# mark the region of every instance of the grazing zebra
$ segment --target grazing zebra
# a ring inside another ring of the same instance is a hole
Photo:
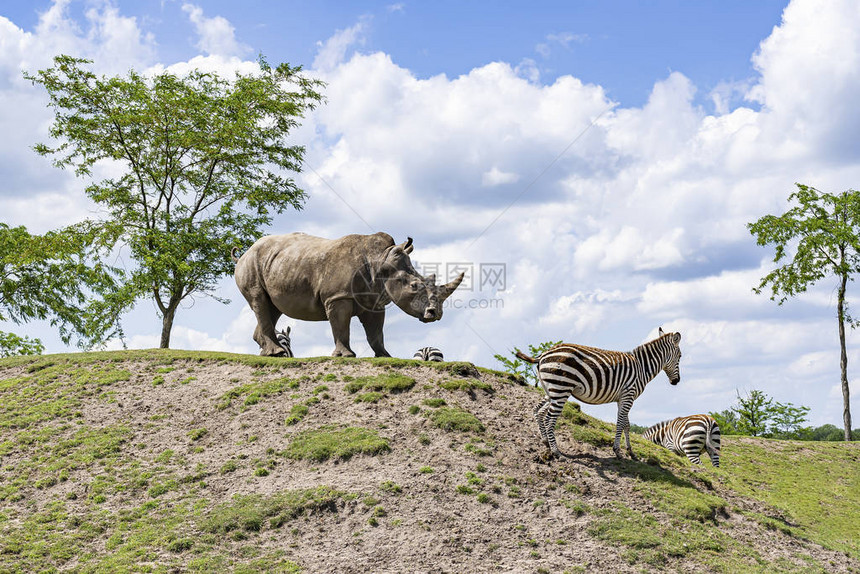
[[[680,382],[679,363],[681,356],[679,344],[681,337],[680,333],[664,333],[660,328],[658,338],[637,347],[631,352],[611,351],[573,344],[559,344],[544,353],[536,359],[516,350],[516,356],[528,362],[538,364],[538,377],[546,396],[533,410],[543,441],[549,448],[553,457],[561,456],[556,441],[554,429],[564,405],[570,396],[588,404],[619,403],[615,438],[613,447],[616,457],[621,458],[620,443],[621,433],[625,434],[627,450],[632,459],[636,459],[630,444],[628,414],[635,399],[639,397],[647,384],[663,369],[673,386]]]
[[[432,347],[424,347],[415,352],[412,358],[416,360],[429,361],[435,361],[440,362],[444,360],[442,352],[438,348]]]
[[[703,451],[707,451],[714,467],[719,467],[720,441],[720,429],[715,419],[708,415],[699,414],[690,416],[676,418],[658,423],[644,431],[643,437],[680,455],[686,455],[690,461],[696,464],[701,464],[700,455]]]
[[[291,347],[290,332],[291,329],[288,325],[285,331],[275,331],[276,335],[276,340],[279,345],[285,352],[284,356],[289,358],[294,357]]]

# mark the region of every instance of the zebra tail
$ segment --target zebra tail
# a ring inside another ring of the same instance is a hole
[[[536,359],[522,352],[523,351],[516,350],[516,351],[515,355],[519,358],[529,363],[533,364],[538,363],[538,359]]]

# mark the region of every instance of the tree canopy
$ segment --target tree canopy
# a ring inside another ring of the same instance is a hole
[[[38,144],[34,148],[39,154],[53,157],[56,168],[74,168],[76,175],[92,180],[98,164],[110,163],[117,176],[90,182],[85,193],[104,209],[105,216],[96,223],[105,244],[130,256],[135,266],[124,271],[115,298],[129,307],[140,298],[153,298],[162,319],[161,347],[169,347],[173,319],[180,304],[190,296],[209,296],[223,302],[214,292],[218,279],[233,272],[230,248],[253,244],[275,215],[289,208],[301,209],[306,196],[289,174],[300,172],[305,148],[287,141],[300,118],[321,101],[321,82],[302,76],[301,68],[282,63],[273,69],[260,57],[258,73],[227,79],[196,69],[182,76],[167,71],[147,77],[131,70],[125,77],[99,77],[88,69],[90,61],[63,55],[55,58],[53,67],[24,77],[45,88],[55,115],[50,134],[56,145]]]
[[[114,269],[97,261],[103,245],[97,240],[100,233],[87,223],[40,235],[31,235],[24,226],[12,227],[0,222],[0,320],[21,323],[37,319],[50,321],[51,325],[58,327],[62,340],[68,344],[74,338],[79,346],[89,348],[121,333],[113,297],[116,287]],[[4,354],[41,352],[43,347],[40,341],[3,332],[1,346]]]

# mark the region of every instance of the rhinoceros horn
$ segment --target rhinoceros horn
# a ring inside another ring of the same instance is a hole
[[[439,298],[443,301],[449,297],[460,284],[464,278],[465,272],[461,272],[461,274],[457,278],[450,282],[446,284],[439,287]]]

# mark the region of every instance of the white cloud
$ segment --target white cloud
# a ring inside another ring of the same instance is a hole
[[[490,170],[483,173],[481,177],[481,185],[484,187],[494,187],[500,185],[508,184],[517,182],[520,178],[518,174],[511,172],[506,172],[499,169],[494,165]]]
[[[535,46],[535,51],[543,57],[546,58],[550,56],[554,47],[560,47],[568,51],[572,43],[583,43],[587,41],[589,37],[587,34],[574,34],[570,32],[563,32],[561,33],[548,34],[545,38],[545,41],[540,43]]]
[[[362,45],[365,41],[365,34],[369,25],[370,17],[366,15],[354,25],[348,28],[340,30],[324,42],[318,42],[319,50],[313,62],[313,69],[320,72],[326,72],[332,70],[344,61],[348,50],[355,44]]]
[[[235,36],[235,28],[228,20],[221,16],[205,17],[202,8],[194,4],[186,3],[181,6],[183,11],[188,14],[189,19],[194,26],[199,38],[196,46],[207,54],[215,56],[230,57],[240,57],[246,55],[250,52],[250,48],[237,40]]]

